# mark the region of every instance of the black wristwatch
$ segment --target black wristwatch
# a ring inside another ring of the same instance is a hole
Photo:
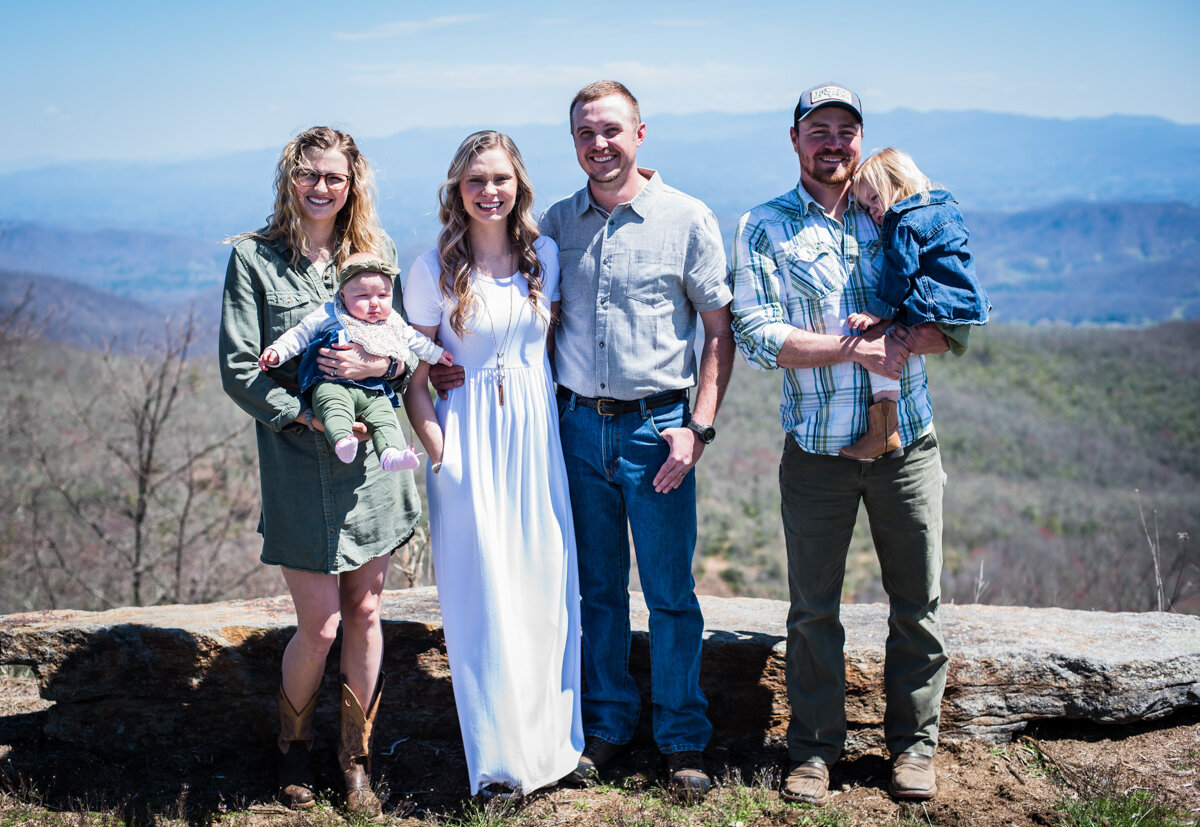
[[[694,432],[699,440],[706,445],[712,443],[716,435],[716,429],[711,425],[702,425],[694,420],[689,420],[686,427]]]

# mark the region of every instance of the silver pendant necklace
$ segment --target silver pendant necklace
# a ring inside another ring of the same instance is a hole
[[[506,290],[509,300],[508,321],[503,342],[498,341],[496,334],[496,326],[486,299],[482,291],[477,289],[477,295],[488,317],[491,334],[495,348],[498,396],[499,404],[504,405],[504,389],[505,371],[504,358],[512,336],[514,320],[513,305],[513,292],[516,288],[515,282],[508,286]],[[509,258],[510,272],[508,278],[512,277],[511,271],[512,255],[510,250]]]

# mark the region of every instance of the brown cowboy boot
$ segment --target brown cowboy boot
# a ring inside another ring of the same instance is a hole
[[[292,809],[307,809],[315,805],[314,780],[311,761],[311,749],[312,739],[311,724],[316,707],[319,690],[310,699],[303,709],[297,712],[287,697],[281,684],[278,699],[280,722],[280,732],[277,744],[281,754],[279,762],[279,779],[280,795],[284,804]]]
[[[840,449],[840,456],[861,462],[870,462],[885,454],[902,448],[898,431],[897,403],[889,399],[884,399],[870,405],[868,409],[869,428],[860,440],[853,445]]]
[[[381,816],[382,812],[381,802],[372,790],[370,776],[370,751],[373,728],[380,701],[385,675],[381,672],[378,678],[373,700],[365,712],[342,675],[341,732],[341,744],[338,755],[345,793],[345,808],[351,814],[364,816],[373,820]]]

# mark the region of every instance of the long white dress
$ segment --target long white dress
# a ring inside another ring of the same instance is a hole
[[[402,298],[412,324],[438,325],[441,341],[465,372],[465,384],[434,404],[445,442],[441,471],[426,471],[433,558],[455,699],[463,738],[472,795],[492,782],[529,792],[557,781],[575,768],[582,749],[579,602],[574,534],[550,368],[545,345],[547,323],[532,311],[525,278],[518,274],[503,279],[474,278],[474,288],[480,300],[463,339],[455,334],[449,322],[451,307],[438,288],[439,262],[436,249],[419,258],[409,271]],[[558,255],[553,240],[542,237],[536,247],[543,269],[544,311],[558,295]],[[498,349],[503,363],[503,406],[499,394]]]

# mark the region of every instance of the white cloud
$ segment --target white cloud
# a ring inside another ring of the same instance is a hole
[[[72,118],[70,115],[61,111],[56,105],[48,105],[43,110],[43,114],[53,119],[61,121],[68,121]]]
[[[394,38],[427,32],[432,30],[456,26],[479,21],[488,18],[483,14],[464,14],[443,16],[417,21],[397,21],[381,24],[373,28],[354,32],[338,32],[333,35],[335,39],[343,41],[356,41]]]

